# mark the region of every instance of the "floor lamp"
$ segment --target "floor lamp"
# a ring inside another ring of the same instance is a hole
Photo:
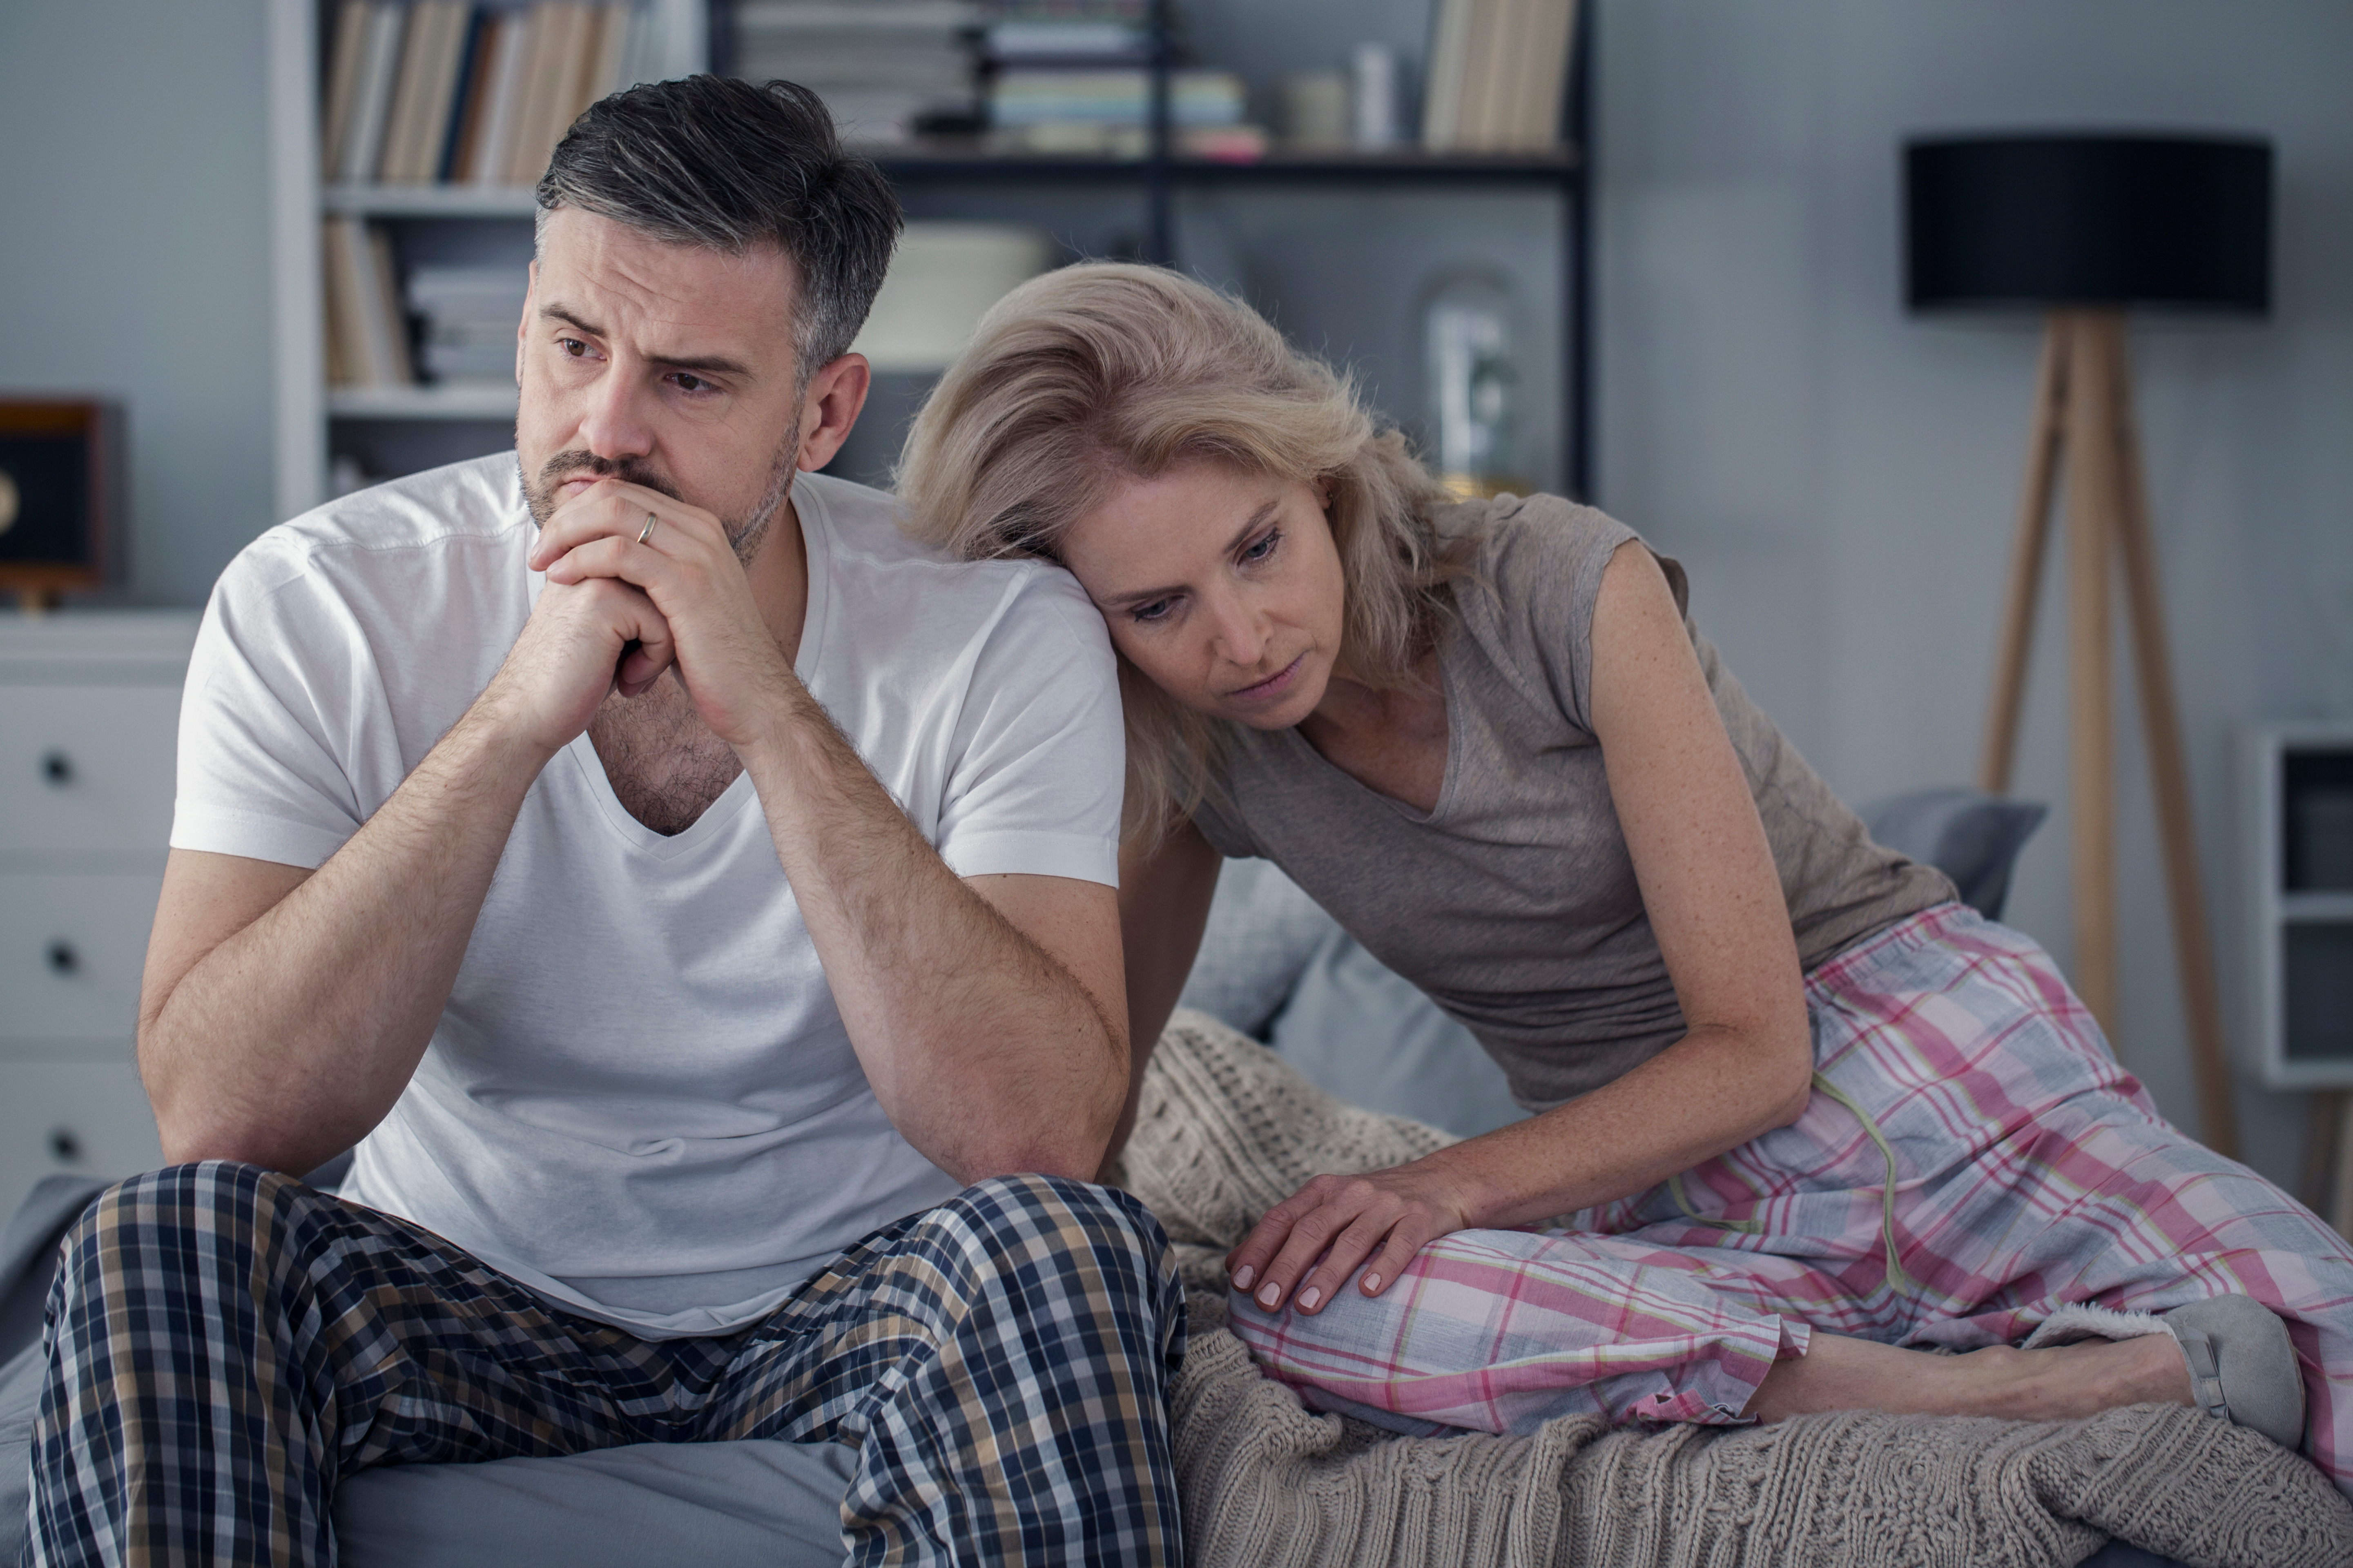
[[[2117,1025],[2111,583],[2121,571],[2204,1140],[2220,1152],[2236,1155],[2235,1119],[2126,349],[2125,311],[2133,307],[2263,314],[2269,306],[2272,157],[2268,143],[2245,138],[2036,135],[1920,139],[1905,148],[1908,304],[1916,311],[2031,308],[2044,311],[2042,353],[1979,782],[1990,793],[2005,792],[2012,771],[2042,566],[2058,480],[2064,468],[2074,986],[2112,1038]]]

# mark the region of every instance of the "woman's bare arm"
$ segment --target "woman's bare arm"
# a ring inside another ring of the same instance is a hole
[[[1689,1030],[1679,1042],[1611,1083],[1553,1110],[1392,1170],[1358,1176],[1320,1176],[1272,1210],[1229,1260],[1235,1284],[1271,1308],[1291,1298],[1311,1313],[1369,1258],[1361,1289],[1377,1295],[1427,1241],[1454,1229],[1522,1225],[1635,1193],[1797,1118],[1810,1097],[1812,1050],[1798,953],[1775,864],[1741,763],[1727,736],[1661,568],[1640,544],[1628,544],[1608,565],[1595,612],[1591,709],[1612,797],[1649,915]]]
[[[1133,1130],[1141,1083],[1152,1052],[1177,1001],[1197,956],[1223,859],[1189,821],[1155,842],[1131,840],[1121,853],[1119,906],[1126,978],[1130,1078],[1126,1103],[1106,1154],[1106,1170],[1117,1158]]]

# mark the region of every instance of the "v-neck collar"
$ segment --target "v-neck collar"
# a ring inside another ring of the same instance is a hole
[[[1366,796],[1392,810],[1412,825],[1424,826],[1438,824],[1448,815],[1457,791],[1462,726],[1459,721],[1461,708],[1447,648],[1460,630],[1450,616],[1442,625],[1435,654],[1441,696],[1447,710],[1447,747],[1440,790],[1432,808],[1425,814],[1408,803],[1369,785],[1333,762],[1311,743],[1297,725],[1282,731],[1287,742],[1314,768],[1324,770]]]
[[[725,833],[756,796],[748,770],[742,771],[689,826],[674,836],[659,834],[636,818],[618,799],[589,733],[585,729],[564,749],[605,825],[633,849],[657,860],[671,860],[694,851]],[[829,606],[829,566],[833,548],[831,515],[814,488],[797,478],[790,499],[802,539],[807,578],[804,616],[795,660],[795,674],[814,694]],[[530,598],[533,607],[544,585],[544,573],[532,573]]]

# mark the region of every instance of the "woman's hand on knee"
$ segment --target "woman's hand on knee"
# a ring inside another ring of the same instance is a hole
[[[1446,1174],[1409,1165],[1357,1175],[1321,1174],[1265,1215],[1249,1237],[1226,1259],[1232,1288],[1247,1292],[1260,1308],[1273,1312],[1288,1302],[1303,1313],[1317,1313],[1360,1266],[1366,1270],[1357,1286],[1368,1297],[1382,1294],[1426,1243],[1469,1225],[1468,1206]]]

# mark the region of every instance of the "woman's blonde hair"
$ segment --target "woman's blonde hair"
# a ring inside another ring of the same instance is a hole
[[[1415,662],[1432,645],[1471,542],[1438,535],[1430,516],[1452,499],[1424,469],[1398,431],[1377,425],[1347,376],[1297,351],[1249,306],[1165,268],[1097,262],[1054,270],[1017,289],[991,310],[915,418],[896,476],[913,533],[964,559],[1039,557],[1059,561],[1063,535],[1125,479],[1154,478],[1203,458],[1253,473],[1325,487],[1345,583],[1342,658],[1354,677],[1388,689],[1409,685]],[[1215,722],[1171,699],[1122,658],[1120,671],[1128,736],[1127,833],[1157,838],[1200,803],[1219,746]]]

